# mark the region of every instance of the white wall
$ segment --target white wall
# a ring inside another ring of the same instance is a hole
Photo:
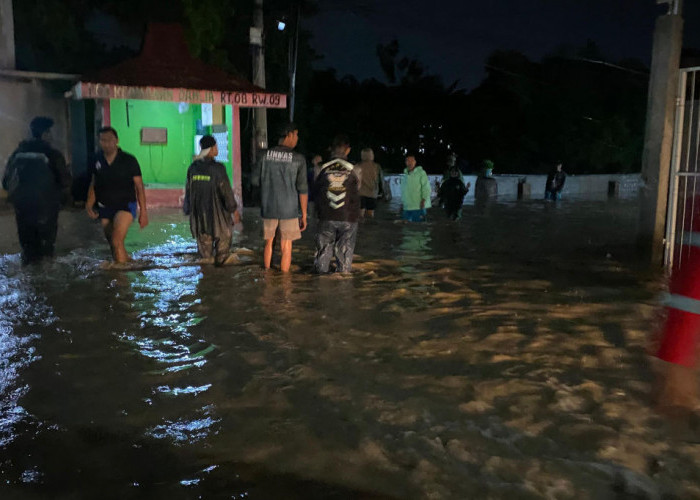
[[[594,194],[604,194],[608,192],[608,185],[610,181],[620,182],[619,197],[636,197],[641,184],[641,174],[602,174],[600,175],[592,175],[568,176],[563,191],[563,197],[576,196],[582,196]],[[499,198],[506,199],[513,199],[517,198],[519,180],[524,178],[531,187],[531,199],[544,198],[546,175],[493,175],[498,183]],[[400,182],[401,174],[395,175],[386,175],[385,179],[389,181],[393,198],[400,198]],[[437,187],[442,179],[442,175],[429,175],[434,197],[437,196]],[[466,198],[473,199],[476,176],[464,176],[465,183],[472,183]]]
[[[30,137],[29,124],[34,116],[47,116],[52,118],[55,122],[52,132],[53,140],[53,146],[64,153],[66,160],[70,163],[68,102],[60,89],[67,85],[65,81],[57,83],[38,79],[11,77],[0,75],[0,143],[0,177],[4,174],[5,167],[10,155],[17,147],[20,141]],[[6,193],[0,188],[0,197],[5,197]]]

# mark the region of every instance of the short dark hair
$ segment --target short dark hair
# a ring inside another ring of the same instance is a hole
[[[295,131],[298,131],[298,127],[295,123],[291,122],[283,123],[276,128],[276,139],[279,141],[285,139],[287,136]]]
[[[54,124],[54,120],[48,117],[37,116],[30,123],[30,130],[33,138],[40,139],[43,134],[51,128]]]
[[[406,154],[405,153],[405,158],[412,157],[416,159],[417,160],[419,159],[419,155],[417,151],[415,150],[408,150]]]
[[[346,147],[350,147],[350,140],[347,134],[341,133],[335,136],[331,144],[331,150],[335,151],[340,148]]]
[[[106,126],[101,128],[98,130],[98,135],[100,135],[104,133],[112,133],[116,139],[118,139],[118,135],[116,130],[112,127],[110,126]]]

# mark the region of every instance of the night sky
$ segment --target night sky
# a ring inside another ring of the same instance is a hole
[[[461,87],[468,90],[478,85],[484,76],[484,64],[488,54],[497,49],[512,49],[522,52],[532,59],[537,60],[564,44],[583,47],[589,38],[597,43],[605,56],[614,61],[626,58],[636,58],[649,65],[655,19],[668,10],[667,5],[656,5],[655,0],[464,0],[322,0],[320,4],[320,12],[304,24],[314,35],[313,46],[324,58],[315,65],[319,68],[335,67],[340,77],[350,73],[360,80],[371,77],[385,81],[376,54],[376,45],[397,38],[400,45],[400,56],[414,57],[424,63],[430,72],[440,75],[448,85],[459,78]],[[685,46],[700,49],[700,3],[696,0],[686,0],[684,8],[685,28]]]

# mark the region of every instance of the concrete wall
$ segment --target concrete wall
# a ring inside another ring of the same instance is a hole
[[[52,133],[54,147],[63,152],[70,163],[70,131],[68,102],[63,93],[69,83],[62,81],[56,82],[33,78],[24,78],[13,76],[0,75],[0,136],[0,176],[4,174],[5,167],[9,157],[21,141],[30,137],[29,124],[32,118],[36,116],[48,116],[54,119],[55,123]],[[5,197],[6,193],[0,189],[0,197]]]
[[[641,174],[607,174],[605,175],[592,175],[568,176],[563,191],[563,198],[570,197],[586,196],[598,194],[605,195],[608,191],[608,183],[612,181],[619,182],[619,197],[637,197],[641,182]],[[531,187],[531,199],[543,199],[547,175],[494,175],[498,183],[499,199],[517,199],[518,183],[523,178]],[[400,181],[401,175],[388,175],[384,177],[390,183],[393,199],[400,199]],[[465,201],[474,199],[476,176],[464,176],[465,183],[472,183]],[[437,188],[442,179],[442,175],[430,175],[433,197],[437,196]]]

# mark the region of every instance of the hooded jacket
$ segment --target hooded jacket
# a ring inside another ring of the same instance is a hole
[[[351,163],[343,159],[337,158],[322,165],[322,169],[314,184],[314,198],[319,220],[330,221],[357,222],[360,212],[360,202],[359,187],[360,181]]]
[[[420,206],[421,200],[425,200],[424,208],[431,208],[431,188],[427,173],[419,166],[417,166],[409,173],[406,168],[401,178],[401,197],[403,210],[420,210]]]
[[[232,215],[237,207],[229,179],[224,166],[210,158],[205,158],[194,161],[188,169],[183,210],[190,218],[190,226],[192,235],[196,238],[204,234],[210,235],[214,238],[230,238],[232,233]]]

